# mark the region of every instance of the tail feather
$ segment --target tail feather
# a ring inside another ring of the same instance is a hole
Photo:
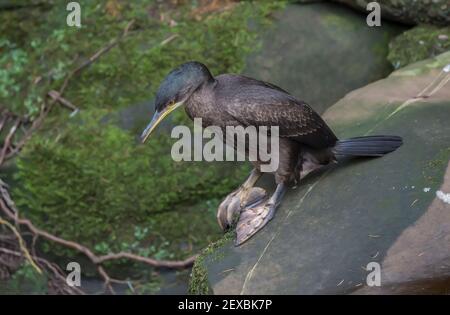
[[[403,142],[401,137],[397,136],[387,136],[381,135],[379,136],[371,136],[357,137],[341,140],[338,141],[333,149],[333,153],[336,155],[345,156],[382,156],[386,154],[394,151],[401,146]]]

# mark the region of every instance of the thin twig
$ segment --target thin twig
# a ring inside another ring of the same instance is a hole
[[[17,230],[12,224],[5,220],[3,220],[0,216],[0,224],[6,225],[15,235],[17,238],[19,245],[19,246],[23,253],[25,257],[32,267],[40,274],[42,274],[42,271],[36,264],[33,260],[28,250],[25,245],[25,243],[19,232]]]
[[[164,40],[160,43],[160,46],[164,46],[166,45],[175,39],[179,37],[179,34],[174,34],[170,36]]]
[[[0,153],[0,164],[1,166],[5,158],[8,148],[10,148],[11,142],[12,144],[12,139],[17,129],[21,122],[22,121],[18,118],[17,118],[14,123],[4,141],[3,147]]]
[[[161,268],[181,269],[189,267],[195,262],[196,256],[190,257],[184,260],[176,261],[167,261],[157,260],[141,256],[126,252],[121,252],[117,253],[113,253],[97,257],[97,263],[102,263],[111,260],[126,259],[135,260],[133,261],[141,262],[154,267]]]
[[[79,109],[69,101],[61,96],[58,91],[52,90],[47,93],[48,97],[49,96],[56,101],[57,101],[62,105],[73,111],[78,111]]]
[[[116,294],[114,288],[113,290],[112,282],[110,277],[106,272],[102,266],[98,265],[97,268],[98,272],[102,277],[104,280],[104,289],[105,293],[107,288],[112,294]]]
[[[45,118],[48,114],[50,111],[52,107],[54,102],[52,104],[52,102],[47,106],[45,106],[45,102],[41,107],[41,109],[38,117],[33,120],[31,125],[26,131],[22,137],[16,144],[14,148],[10,148],[10,150],[5,156],[5,160],[9,159],[16,155],[22,148],[29,139],[34,132],[41,126]],[[2,165],[1,163],[0,166]]]
[[[9,118],[7,114],[4,114],[2,111],[2,117],[0,121],[0,132],[2,131],[5,125],[8,120],[8,118]]]
[[[122,40],[127,36],[129,31],[131,27],[134,23],[134,20],[131,20],[126,26],[123,32],[117,39],[111,40],[109,44],[99,50],[83,63],[79,66],[67,76],[61,87],[59,91],[59,93],[61,96],[68,85],[69,82],[75,74],[79,73],[82,70],[87,67],[94,62],[99,58],[106,53],[112,48],[116,46]]]

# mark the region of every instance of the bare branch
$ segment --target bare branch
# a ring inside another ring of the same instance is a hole
[[[4,141],[2,149],[0,153],[0,164],[1,166],[5,158],[8,148],[10,148],[13,137],[17,129],[21,122],[21,119],[17,117],[13,125],[10,129]]]
[[[5,220],[3,220],[0,216],[0,224],[6,225],[14,234],[17,238],[19,245],[19,246],[25,257],[33,268],[40,274],[42,274],[42,271],[36,264],[33,260],[25,244],[25,242],[18,231],[17,230],[12,224]]]
[[[49,95],[53,100],[57,101],[64,106],[71,110],[75,112],[79,110],[78,108],[69,101],[61,96],[60,93],[54,90],[52,90],[47,93],[48,97]]]

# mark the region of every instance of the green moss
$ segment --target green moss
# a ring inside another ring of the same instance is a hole
[[[237,186],[244,178],[249,166],[240,164],[228,169],[225,165],[203,162],[174,162],[169,154],[172,139],[164,135],[153,138],[150,146],[136,146],[134,135],[120,129],[112,124],[103,124],[99,122],[105,111],[84,111],[76,121],[70,123],[64,128],[34,138],[28,143],[17,162],[18,170],[16,178],[21,185],[15,187],[12,194],[20,208],[29,209],[26,213],[37,225],[67,239],[79,241],[101,253],[123,250],[136,251],[145,256],[151,255],[160,258],[172,258],[188,254],[218,237],[214,214],[219,198]]]
[[[443,180],[442,175],[445,171],[448,163],[450,159],[450,147],[443,149],[439,151],[435,158],[427,162],[426,162],[423,173],[424,178],[426,182],[430,185],[436,186],[441,185]]]
[[[212,243],[207,247],[201,253],[196,260],[192,269],[190,281],[189,286],[189,294],[201,295],[210,294],[211,292],[209,285],[208,278],[208,272],[205,263],[205,261],[208,257],[211,261],[215,261],[221,258],[221,254],[217,251],[221,248],[227,243],[231,242],[235,234],[233,230],[228,232],[220,239]]]
[[[439,28],[435,26],[425,25],[419,25],[403,33],[392,40],[389,46],[390,52],[389,50],[388,59],[396,69],[415,62],[435,56],[444,52],[450,50],[450,27]]]

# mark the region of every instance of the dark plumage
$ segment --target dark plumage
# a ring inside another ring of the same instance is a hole
[[[275,179],[278,186],[274,194],[267,200],[264,191],[252,187],[261,175],[258,162],[254,163],[255,169],[245,183],[225,199],[219,207],[218,216],[219,223],[224,229],[232,223],[234,214],[241,213],[237,226],[237,244],[244,242],[260,229],[271,219],[288,183],[301,178],[311,171],[336,160],[336,156],[380,156],[393,151],[401,145],[402,141],[400,137],[392,136],[382,136],[360,137],[339,141],[332,131],[318,114],[306,103],[297,99],[284,90],[272,84],[239,75],[225,74],[213,77],[205,65],[197,62],[189,62],[172,71],[161,84],[156,97],[156,112],[152,121],[142,135],[144,141],[162,118],[184,102],[189,118],[202,118],[203,126],[219,126],[225,131],[226,126],[278,126],[280,138],[279,157],[279,166],[275,173]],[[252,199],[252,205],[247,204]]]

